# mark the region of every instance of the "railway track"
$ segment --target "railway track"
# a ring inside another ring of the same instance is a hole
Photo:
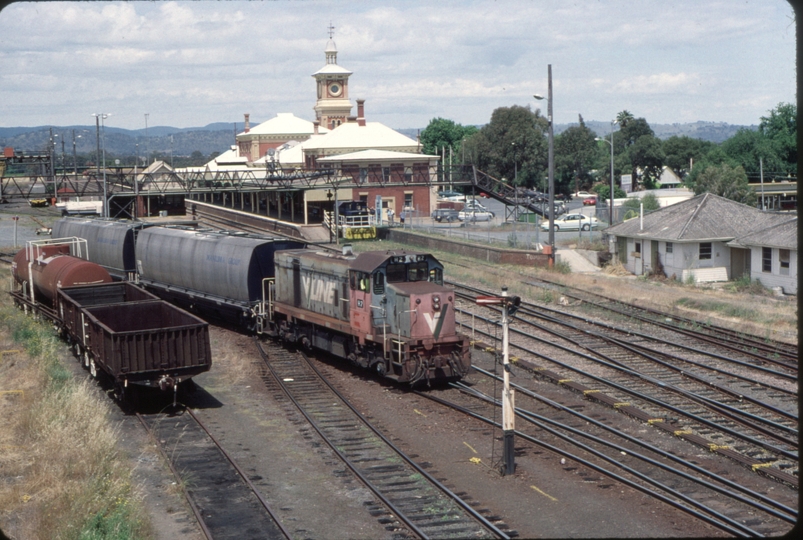
[[[621,336],[614,339],[599,335],[599,331],[578,327],[550,316],[549,323],[528,321],[528,307],[523,303],[515,326],[528,325],[523,331],[512,327],[512,346],[539,360],[539,364],[525,363],[543,378],[582,393],[590,399],[606,401],[618,410],[675,434],[716,451],[767,475],[796,487],[799,481],[796,474],[798,460],[797,437],[797,393],[750,383],[751,396],[741,388],[736,392],[731,386],[733,379],[717,382],[711,373],[700,374],[686,366],[681,367],[644,351],[646,339],[639,337],[636,345],[622,340]],[[472,313],[475,334],[490,342],[495,339],[497,321]],[[477,330],[477,322],[482,322],[487,330]]]
[[[652,442],[628,434],[596,419],[593,413],[587,414],[538,394],[522,385],[514,384],[516,392],[517,438],[525,442],[560,455],[570,462],[565,467],[567,471],[582,467],[609,479],[638,490],[664,503],[679,509],[727,533],[739,536],[764,536],[785,534],[797,520],[797,508],[745,487],[727,477],[713,473],[697,465],[695,455],[679,455],[656,448]],[[501,381],[501,377],[483,369],[477,369],[484,379],[470,386],[464,383],[456,383],[452,385],[463,393],[462,398],[450,393],[446,399],[426,392],[419,395],[501,429],[500,416],[501,401],[493,397],[491,387]],[[605,482],[588,472],[580,472],[590,481]],[[522,441],[516,444],[517,452],[523,452]]]
[[[279,521],[271,508],[247,476],[190,408],[182,408],[171,414],[137,414],[138,418],[157,446],[182,489],[204,535],[210,540],[214,538],[293,538],[290,533]]]
[[[320,437],[343,463],[378,499],[368,510],[394,534],[424,538],[510,538],[516,536],[515,531],[507,530],[499,517],[487,517],[440,483],[421,466],[407,456],[378,431],[331,386],[303,354],[288,350],[278,345],[256,341],[265,362],[263,380],[272,392],[285,396],[294,404]]]
[[[747,356],[763,364],[771,364],[796,371],[798,367],[798,346],[784,342],[762,338],[706,322],[702,322],[675,314],[669,314],[652,309],[623,302],[601,295],[577,289],[571,289],[542,277],[538,279],[529,278],[523,283],[535,287],[544,287],[558,290],[565,296],[602,310],[609,314],[613,313],[671,331],[679,335],[681,339],[689,339],[701,344],[710,344],[719,349],[726,349],[733,353]]]

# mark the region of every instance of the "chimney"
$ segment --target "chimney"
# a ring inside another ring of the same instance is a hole
[[[247,133],[250,131],[250,114],[245,112],[244,117],[245,121],[245,125],[244,132]]]
[[[318,135],[319,133],[319,128],[320,122],[319,120],[315,120],[313,123],[314,129],[314,135]]]
[[[365,99],[356,99],[358,109],[357,112],[357,122],[359,126],[366,126],[364,111],[364,107]]]

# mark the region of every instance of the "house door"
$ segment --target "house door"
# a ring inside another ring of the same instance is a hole
[[[749,276],[751,271],[751,251],[747,249],[731,248],[731,279],[738,279],[745,275]]]
[[[634,259],[634,275],[643,275],[643,263],[642,242],[638,240],[634,244],[634,253],[633,251]]]
[[[663,275],[663,270],[660,263],[659,254],[659,242],[654,240],[651,243],[651,249],[650,253],[651,261],[650,272],[654,274],[660,271]]]

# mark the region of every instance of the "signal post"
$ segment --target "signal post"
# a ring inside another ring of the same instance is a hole
[[[508,297],[507,287],[502,287],[502,297],[480,296],[476,298],[477,305],[501,305],[502,311],[502,317],[501,321],[503,332],[502,341],[503,363],[502,425],[503,433],[503,463],[502,472],[504,476],[515,473],[514,448],[515,419],[514,391],[510,388],[509,339],[509,321],[518,309],[521,301],[519,296]]]

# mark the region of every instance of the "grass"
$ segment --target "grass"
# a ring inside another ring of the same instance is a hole
[[[151,537],[151,531],[132,481],[129,462],[117,451],[118,430],[111,424],[109,399],[97,392],[92,382],[75,380],[58,357],[66,348],[56,337],[51,325],[36,321],[13,307],[8,296],[0,296],[0,350],[23,350],[10,360],[0,363],[0,390],[23,390],[20,398],[1,397],[4,412],[0,427],[0,443],[5,450],[0,456],[0,467],[5,478],[14,480],[0,483],[0,526],[6,534],[16,538],[79,539],[135,539]]]

